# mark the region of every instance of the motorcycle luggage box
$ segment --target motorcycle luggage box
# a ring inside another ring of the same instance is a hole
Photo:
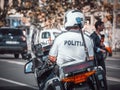
[[[64,74],[68,74],[72,72],[73,73],[74,72],[78,72],[76,71],[82,72],[86,70],[86,69],[94,66],[94,63],[91,59],[90,61],[82,62],[69,65],[65,66],[62,67]]]

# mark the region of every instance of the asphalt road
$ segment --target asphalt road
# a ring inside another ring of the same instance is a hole
[[[26,62],[27,61],[20,59],[22,58],[18,59],[14,59],[14,56],[10,55],[0,55],[0,90],[38,90],[37,83],[36,85],[35,79],[33,74],[24,74],[24,66]],[[113,57],[108,57],[106,60],[107,75],[107,79],[108,85],[109,90],[120,90],[120,53],[116,53],[116,55],[111,56]]]
[[[25,60],[19,59],[14,59],[14,56],[8,55],[0,55],[0,90],[38,90],[37,83],[36,85],[35,79],[33,74],[24,74],[24,66],[26,62]]]
[[[120,90],[120,52],[116,52],[115,54],[114,52],[112,57],[108,57],[106,60],[107,76],[107,79],[109,90]]]

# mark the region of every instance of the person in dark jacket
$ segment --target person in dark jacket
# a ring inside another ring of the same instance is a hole
[[[97,20],[99,21],[96,21],[95,25],[95,29],[97,29],[91,34],[91,38],[92,38],[94,43],[94,47],[95,57],[98,65],[101,66],[102,66],[102,67],[105,71],[106,73],[105,63],[103,55],[103,53],[107,52],[103,49],[104,46],[102,42],[101,44],[101,38],[102,34],[101,36],[100,32],[103,31],[104,27],[104,22],[100,21],[102,20]]]

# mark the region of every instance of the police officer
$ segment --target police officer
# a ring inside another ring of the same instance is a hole
[[[84,44],[81,34],[80,30],[82,30],[82,28],[84,25],[85,18],[83,14],[84,13],[82,13],[78,10],[70,10],[65,13],[64,24],[66,30],[67,30],[66,32],[59,35],[55,40],[53,44],[49,53],[49,60],[53,61],[51,62],[56,62],[59,66],[65,64],[65,63],[74,62],[84,62],[86,57],[86,54],[84,48]],[[84,35],[85,40],[89,55],[89,60],[93,60],[94,58],[93,43],[91,39],[86,35]],[[78,19],[79,19],[80,25],[79,27],[77,20]]]

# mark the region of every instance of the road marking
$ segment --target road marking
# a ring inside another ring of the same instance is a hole
[[[107,68],[114,69],[120,70],[120,68],[119,67],[107,66],[106,65]]]
[[[120,59],[112,57],[109,58],[109,57],[105,60],[108,61],[120,61]]]
[[[8,79],[2,78],[0,78],[0,80],[4,81],[18,85],[27,87],[35,89],[39,89],[38,88],[27,84],[22,83]]]
[[[106,66],[107,68],[114,69],[120,70],[120,68],[118,67],[110,66]]]
[[[118,78],[111,77],[107,76],[107,80],[111,81],[118,82],[120,83],[120,79]]]
[[[9,63],[21,65],[25,65],[26,62],[13,61],[7,60],[0,60],[0,61]],[[120,68],[119,67],[107,66],[105,67],[108,68],[113,69],[120,70]]]
[[[0,60],[0,61],[10,63],[14,64],[25,65],[26,62],[13,61],[7,60]]]
[[[38,90],[38,88],[33,86],[31,86],[27,84],[22,83],[15,81],[3,78],[0,78],[0,80],[4,81],[15,84],[22,86],[28,87],[31,88]],[[107,76],[107,80],[111,81],[118,82],[120,83],[120,79],[118,78],[111,77]]]

